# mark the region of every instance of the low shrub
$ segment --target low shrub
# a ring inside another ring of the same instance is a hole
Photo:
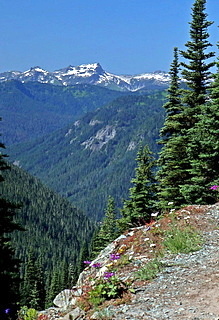
[[[163,244],[170,252],[175,253],[188,253],[196,251],[200,249],[201,245],[201,238],[197,231],[188,226],[188,227],[181,228],[177,226],[171,226],[173,227],[169,230],[165,232],[165,238]]]
[[[32,308],[28,308],[27,306],[24,306],[19,310],[18,315],[18,320],[36,320],[38,316],[38,314],[36,310]]]
[[[162,268],[162,263],[156,258],[150,261],[143,267],[138,271],[135,274],[136,278],[142,280],[150,280],[154,279],[161,270]]]
[[[95,306],[97,306],[104,302],[104,301],[109,299],[121,297],[124,291],[127,291],[127,285],[112,273],[106,273],[104,278],[99,279],[95,282],[95,286],[90,290],[89,295],[89,301]]]

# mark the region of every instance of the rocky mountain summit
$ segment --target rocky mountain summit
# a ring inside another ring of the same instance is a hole
[[[170,207],[170,213],[156,219],[149,224],[129,230],[107,246],[94,261],[84,261],[87,266],[81,274],[75,287],[70,289],[63,290],[54,300],[55,307],[40,312],[42,319],[73,320],[103,319],[130,320],[215,320],[219,320],[219,293],[218,289],[219,271],[219,203],[214,205],[198,206],[189,206],[177,211]],[[108,290],[110,285],[112,290],[118,290],[113,292]]]
[[[22,82],[35,81],[43,83],[49,83],[57,85],[64,85],[66,86],[78,84],[88,84],[97,85],[120,91],[136,91],[142,89],[164,89],[168,87],[170,79],[170,75],[166,72],[158,71],[151,73],[145,73],[138,75],[115,75],[105,71],[99,63],[94,63],[92,64],[83,64],[79,66],[71,66],[52,72],[46,71],[38,66],[30,68],[29,70],[23,72],[19,71],[9,71],[0,73],[0,82],[11,80],[17,80]]]

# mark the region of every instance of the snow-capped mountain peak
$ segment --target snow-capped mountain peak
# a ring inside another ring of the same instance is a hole
[[[92,63],[88,64],[83,64],[78,66],[74,66],[70,65],[68,67],[51,72],[45,70],[38,66],[33,67],[26,71],[22,72],[17,72],[13,71],[5,72],[0,74],[0,82],[15,79],[23,82],[32,81],[36,81],[44,83],[49,83],[63,85],[67,86],[72,85],[84,83],[103,86],[118,90],[127,91],[134,91],[145,88],[152,88],[156,87],[165,88],[167,87],[170,80],[169,74],[161,71],[157,71],[152,73],[144,73],[137,75],[132,76],[130,75],[116,75],[105,71],[99,63]]]

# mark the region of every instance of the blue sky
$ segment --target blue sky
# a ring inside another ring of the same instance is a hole
[[[34,66],[39,66],[47,70],[52,71],[71,65],[77,65],[88,63],[99,62],[105,70],[117,74],[136,74],[161,70],[168,71],[172,58],[173,47],[177,46],[182,50],[189,37],[189,24],[193,0],[0,0],[1,17],[0,22],[0,41],[1,45],[0,56],[0,72],[11,70],[17,70],[24,71]],[[219,0],[207,0],[207,7],[208,19],[216,22],[209,29],[212,44],[216,44],[219,39]]]

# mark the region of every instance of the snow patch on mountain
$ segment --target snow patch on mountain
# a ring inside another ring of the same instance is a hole
[[[116,75],[105,71],[99,63],[91,63],[89,64],[84,64],[77,66],[71,66],[52,72],[50,72],[38,66],[31,68],[28,70],[23,72],[17,71],[13,71],[5,72],[0,74],[0,82],[11,80],[18,80],[22,82],[33,81],[37,81],[43,83],[48,83],[69,86],[67,85],[84,84],[100,85],[112,89],[124,91],[135,91],[143,88],[147,89],[153,86],[164,88],[167,87],[170,80],[170,74],[160,71],[149,73],[143,73],[139,75]]]

